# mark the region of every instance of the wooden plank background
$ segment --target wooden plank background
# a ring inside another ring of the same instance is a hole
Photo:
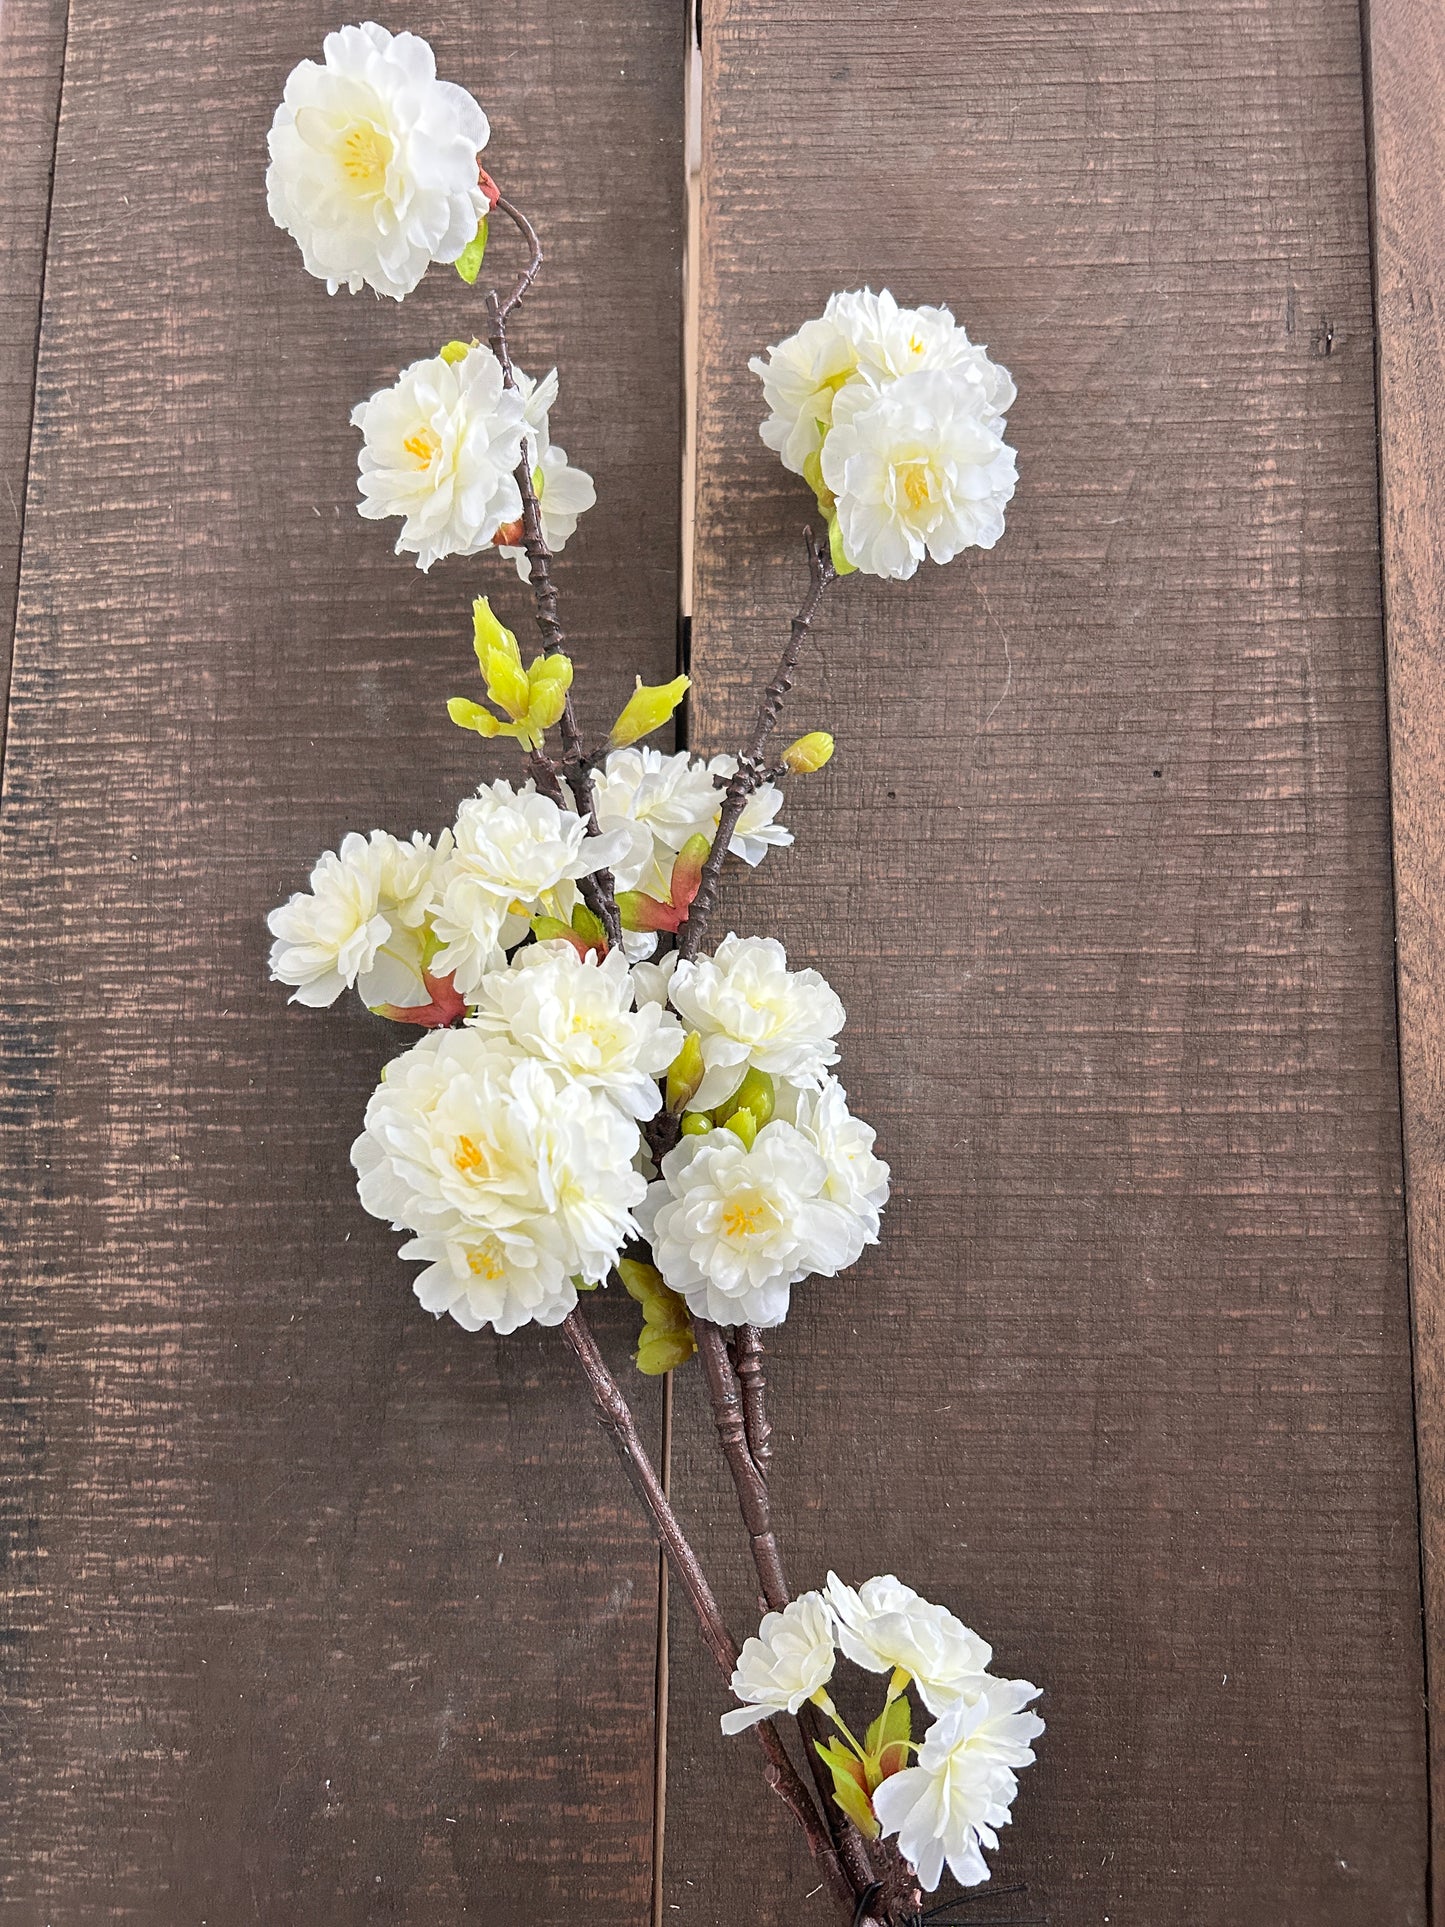
[[[46,284],[4,810],[3,956],[8,1286],[18,1302],[6,1408],[16,1475],[0,1882],[5,1920],[29,1924],[582,1920],[632,1927],[649,1909],[657,1559],[554,1333],[476,1344],[418,1314],[394,1237],[359,1212],[346,1156],[370,1086],[398,1038],[361,1014],[301,1012],[264,981],[264,914],[350,826],[439,827],[478,773],[442,706],[468,669],[470,596],[488,583],[526,609],[507,564],[417,570],[355,513],[354,401],[478,316],[479,300],[442,272],[405,304],[327,296],[265,215],[265,133],[287,71],[338,19],[331,5],[72,0]],[[604,499],[567,558],[581,657],[614,707],[632,673],[670,674],[676,625],[682,19],[672,4],[609,0],[488,18],[456,0],[410,14],[494,118],[489,161],[547,231],[554,261],[526,316],[518,357],[540,372],[560,358],[568,391],[553,420]],[[630,1308],[614,1304],[600,1322],[622,1362]]]
[[[795,715],[838,731],[838,761],[791,800],[799,846],[730,907],[832,975],[850,1004],[844,1072],[897,1174],[883,1247],[841,1284],[809,1287],[773,1352],[778,1502],[796,1585],[891,1565],[988,1631],[1002,1665],[1044,1684],[1050,1729],[997,1866],[1049,1920],[1151,1927],[1407,1927],[1428,1917],[1425,1728],[1394,1004],[1365,120],[1358,17],[1346,0],[1148,3],[706,0],[694,735],[727,742],[797,597],[803,496],[756,440],[760,400],[745,359],[850,284],[948,303],[1019,377],[1020,492],[1001,548],[903,586],[851,581],[833,595]],[[442,718],[478,577],[455,563],[423,579],[354,513],[350,402],[465,323],[458,283],[440,273],[406,306],[327,297],[265,220],[263,136],[286,70],[338,20],[314,1],[0,4],[0,237],[18,268],[0,304],[0,488],[26,486],[0,883],[8,1575],[0,1795],[0,1915],[31,1924],[704,1923],[756,1919],[830,1919],[778,1807],[716,1727],[721,1688],[679,1621],[659,1747],[657,1560],[550,1337],[468,1340],[417,1315],[391,1239],[356,1207],[346,1145],[389,1039],[362,1017],[287,1011],[261,979],[264,912],[348,826],[436,827],[476,772]],[[439,0],[402,11],[493,116],[489,164],[541,222],[551,258],[518,343],[525,365],[563,365],[559,430],[603,497],[564,562],[581,657],[607,693],[672,664],[678,579],[684,9],[660,0],[534,0],[494,17]],[[1406,1069],[1427,1475],[1434,1478],[1434,1130],[1438,581],[1428,566],[1439,424],[1439,23],[1420,0],[1377,0],[1373,30]],[[673,1488],[741,1629],[756,1612],[695,1379],[679,1377]],[[661,1886],[652,1881],[657,1759],[668,1808]],[[631,1320],[615,1302],[598,1319],[618,1361]]]
[[[1445,14],[1429,0],[1375,0],[1370,17],[1383,504],[1382,523],[1388,624],[1402,1084],[1415,1335],[1417,1421],[1430,1684],[1437,1688],[1445,1662],[1445,1192],[1445,995],[1440,936],[1445,920],[1445,540],[1445,332]],[[1435,1918],[1445,1919],[1445,1833],[1438,1796],[1431,1806]],[[1439,1717],[1431,1721],[1432,1784],[1445,1788],[1445,1742]]]
[[[699,532],[694,644],[700,734],[725,741],[798,593],[802,492],[757,440],[758,392],[745,361],[845,286],[888,284],[902,300],[945,300],[1017,375],[1021,486],[1000,548],[901,585],[849,581],[830,603],[796,720],[837,730],[839,758],[792,802],[799,847],[737,910],[827,971],[849,1005],[843,1076],[896,1166],[883,1246],[844,1282],[805,1290],[776,1348],[777,1480],[796,1585],[893,1568],[988,1632],[1001,1665],[1045,1685],[1048,1729],[996,1866],[1051,1920],[1153,1927],[1347,1927],[1425,1919],[1425,1757],[1391,954],[1365,136],[1357,12],[1347,0],[1097,7],[1078,0],[974,0],[963,16],[921,0],[881,10],[864,0],[712,0],[707,13]],[[715,1869],[743,1859],[789,1921],[829,1917],[810,1871],[761,1799],[709,1805],[730,1754],[713,1730],[714,1686],[675,1630],[666,1889],[681,1924],[733,1918]],[[717,1487],[694,1387],[680,1382],[674,1454],[682,1490]]]

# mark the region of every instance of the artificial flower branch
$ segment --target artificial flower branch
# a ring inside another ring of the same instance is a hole
[[[579,1307],[561,1326],[587,1380],[600,1421],[609,1432],[696,1615],[705,1642],[727,1677],[733,1673],[739,1655],[699,1561],[644,1450],[629,1403],[609,1373]],[[712,1394],[722,1448],[733,1476],[767,1608],[781,1610],[790,1598],[772,1526],[767,1485],[744,1414],[742,1383],[724,1332],[708,1320],[695,1320],[694,1330]],[[793,622],[783,660],[763,696],[752,737],[727,785],[718,827],[678,944],[681,955],[695,957],[716,889],[721,862],[746,803],[761,779],[761,758],[795,674],[798,657],[824,591],[835,575],[830,557],[805,533],[810,573],[810,591]],[[867,1927],[869,1916],[863,1901],[875,1885],[873,1868],[857,1832],[830,1802],[817,1755],[816,1719],[804,1723],[804,1750],[821,1798],[816,1806],[770,1720],[758,1724],[758,1737],[769,1762],[766,1779],[801,1825],[812,1853],[837,1893],[853,1905],[857,1927]],[[558,653],[564,640],[528,452],[515,472],[523,505],[523,539],[545,654]],[[528,265],[505,303],[494,289],[486,298],[489,345],[501,364],[507,385],[514,385],[505,318],[524,297],[544,262],[540,239],[521,211],[499,194],[495,206],[511,218],[530,246]],[[584,752],[569,689],[561,719],[565,773],[590,835],[599,835],[589,759]],[[748,1404],[764,1464],[770,1451],[758,1333],[748,1326]],[[590,878],[597,895],[588,899],[606,927],[609,943],[620,943],[621,931],[611,875],[604,870]],[[528,760],[556,784],[555,771],[540,748]]]
[[[362,1206],[406,1234],[420,1304],[471,1332],[560,1325],[736,1703],[720,1719],[727,1734],[757,1725],[769,1782],[790,1807],[854,1926],[905,1927],[947,1868],[966,1886],[981,1882],[1042,1724],[1028,1708],[1038,1689],[990,1673],[991,1649],[962,1622],[889,1575],[790,1596],[770,1510],[770,1439],[761,1331],[784,1322],[797,1285],[840,1276],[877,1240],[890,1175],[834,1073],[844,1006],[817,970],[791,967],[780,942],[731,932],[704,949],[727,856],[751,865],[790,841],[777,779],[822,768],[834,742],[816,729],[769,762],[768,746],[827,586],[851,571],[897,580],[998,539],[1014,484],[1014,455],[1003,438],[1014,384],[943,308],[903,308],[887,293],[843,293],[753,365],[769,410],[761,437],[813,491],[828,539],[807,538],[808,588],[741,754],[704,759],[643,745],[675,713],[688,679],[636,690],[596,751],[578,723],[552,565],[597,491],[550,435],[557,371],[536,381],[513,363],[506,325],[543,266],[538,232],[479,165],[489,123],[468,92],[439,79],[426,42],[367,23],[328,35],[323,59],[294,69],[269,134],[268,206],[326,285],[405,298],[435,261],[476,282],[494,212],[515,225],[529,258],[508,293],[487,296],[487,341],[450,342],[356,406],[362,516],[401,519],[396,547],[421,567],[499,549],[530,585],[543,650],[529,663],[484,596],[473,603],[473,643],[488,702],[452,697],[451,720],[485,738],[512,736],[526,757],[527,782],[484,781],[437,836],[349,833],[270,919],[273,975],[312,1007],[354,990],[375,1013],[422,1033],[386,1066],[351,1152]],[[615,1278],[642,1310],[636,1368],[663,1374],[699,1353],[766,1612],[739,1650],[580,1310],[579,1296]],[[840,1659],[885,1681],[883,1707],[857,1738],[830,1696]],[[819,1796],[810,1795],[774,1722],[793,1716]],[[914,1694],[932,1723],[912,1740]]]

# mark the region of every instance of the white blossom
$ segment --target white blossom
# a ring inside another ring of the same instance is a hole
[[[527,455],[537,496],[542,537],[548,550],[555,554],[566,546],[582,514],[595,505],[596,493],[591,475],[569,463],[565,450],[550,439],[550,409],[558,393],[558,378],[555,370],[538,382],[514,367],[514,378],[524,403]],[[498,541],[501,553],[514,560],[520,579],[530,581],[530,563],[520,541],[520,521],[500,530]]]
[[[292,1001],[315,1007],[331,1004],[347,988],[355,988],[369,1006],[427,1004],[432,994],[423,983],[424,925],[435,895],[437,875],[451,853],[449,832],[435,849],[430,839],[417,833],[408,844],[377,829],[367,837],[350,832],[336,852],[325,851],[311,872],[309,892],[299,892],[269,914],[268,926],[275,940],[269,957],[272,977],[295,988]]]
[[[849,1227],[849,1253],[840,1270],[855,1262],[866,1245],[877,1242],[882,1211],[889,1194],[889,1166],[872,1151],[876,1138],[874,1129],[848,1109],[845,1090],[831,1074],[818,1090],[784,1089],[780,1109],[820,1155],[827,1170],[822,1196],[842,1209]]]
[[[820,1087],[825,1070],[839,1059],[833,1039],[847,1018],[842,1002],[816,969],[788,970],[785,948],[775,939],[728,934],[713,955],[671,965],[667,988],[672,1004],[687,1026],[700,1036],[706,1074],[691,1104],[700,1111],[715,1108],[734,1092],[750,1067],[803,1086]]]
[[[668,896],[673,859],[692,834],[709,834],[720,813],[721,798],[707,766],[682,752],[667,755],[648,745],[634,745],[611,752],[594,777],[594,797],[600,827],[630,834],[630,849],[613,870],[619,889],[639,889],[662,900]]]
[[[1017,394],[1008,370],[993,362],[981,345],[974,344],[946,307],[901,308],[888,289],[876,295],[866,290],[831,296],[826,313],[852,342],[857,359],[857,377],[879,390],[906,374],[928,370],[951,370],[972,389],[979,418],[998,425]]]
[[[839,395],[821,458],[822,476],[836,498],[836,511],[846,558],[865,573],[899,579],[911,577],[926,554],[939,564],[949,561],[966,546],[992,547],[1004,530],[1003,511],[1015,488],[1015,453],[1003,442],[997,420],[986,420],[976,385],[957,370],[942,369],[905,374],[878,391],[866,382],[852,385]]]
[[[839,1641],[849,1660],[874,1673],[891,1673],[898,1668],[911,1675],[929,1711],[940,1716],[981,1692],[992,1653],[990,1646],[945,1608],[929,1602],[890,1574],[871,1578],[855,1591],[830,1571],[826,1589],[827,1601],[837,1623]]]
[[[744,1704],[721,1715],[722,1732],[734,1735],[778,1713],[796,1714],[805,1703],[824,1688],[832,1675],[836,1656],[830,1615],[819,1592],[809,1591],[792,1600],[780,1611],[769,1612],[762,1620],[758,1634],[745,1640],[731,1679],[732,1691]]]
[[[632,1166],[639,1138],[636,1125],[600,1092],[574,1082],[555,1066],[522,1055],[501,1041],[469,1028],[434,1031],[388,1066],[367,1108],[364,1130],[351,1148],[361,1202],[374,1215],[420,1235],[405,1255],[428,1259],[423,1299],[434,1312],[462,1305],[461,1322],[515,1324],[532,1315],[554,1323],[572,1280],[605,1281],[623,1243],[638,1230],[631,1212],[645,1197],[646,1181]]]
[[[793,336],[769,349],[767,359],[752,357],[748,366],[762,381],[770,413],[760,429],[763,442],[781,455],[785,468],[802,475],[809,458],[816,454],[830,425],[836,393],[857,373],[858,347],[833,313],[837,297],[832,297],[823,317],[807,320]]]
[[[343,283],[355,294],[364,284],[399,300],[415,287],[432,261],[454,262],[472,241],[489,206],[478,180],[478,156],[490,136],[486,116],[465,89],[437,79],[433,51],[423,39],[368,23],[326,35],[323,64],[304,60],[290,74],[269,134],[268,206],[272,219],[299,243],[308,272],[325,280],[333,295]]]
[[[576,1082],[600,1090],[632,1118],[649,1119],[661,1108],[662,1098],[656,1079],[665,1072],[683,1043],[683,1031],[673,1016],[654,1003],[635,1009],[632,982],[624,954],[614,949],[600,963],[592,953],[583,958],[571,943],[561,940],[528,946],[519,952],[508,969],[487,974],[477,987],[473,1025],[485,1034],[502,1037],[519,1050],[555,1065]]]
[[[438,355],[413,362],[391,385],[355,407],[350,420],[364,435],[359,459],[361,514],[368,519],[403,518],[396,553],[414,553],[423,572],[446,555],[474,555],[489,546],[501,528],[521,515],[521,498],[514,472],[520,462],[524,427],[522,401],[517,391],[506,387],[501,363],[488,347],[476,345],[455,361]]]
[[[760,1130],[750,1150],[726,1127],[683,1139],[662,1161],[660,1180],[652,1185],[637,1216],[652,1244],[654,1262],[672,1288],[684,1296],[692,1313],[720,1324],[779,1325],[787,1315],[791,1285],[813,1273],[831,1275],[844,1265],[850,1241],[845,1214],[821,1196],[827,1173],[822,1160],[797,1130],[779,1119]]]
[[[619,843],[606,836],[588,838],[585,820],[528,787],[518,790],[502,779],[485,785],[459,809],[450,859],[438,871],[438,897],[432,923],[441,945],[433,967],[440,974],[453,974],[458,992],[469,997],[487,972],[501,968],[507,950],[526,936],[528,917],[538,909],[563,910],[554,898],[563,887],[611,863]]]
[[[896,1834],[900,1851],[913,1866],[925,1891],[933,1891],[939,1884],[945,1862],[961,1885],[974,1886],[990,1878],[981,1847],[997,1848],[996,1828],[1007,1823],[1017,1788],[1016,1770],[1034,1761],[1031,1743],[1044,1731],[1044,1722],[1025,1709],[1040,1690],[1026,1682],[987,1678],[977,1698],[942,1716],[926,1733],[914,1764],[883,1781],[873,1795],[873,1808],[885,1835]]]

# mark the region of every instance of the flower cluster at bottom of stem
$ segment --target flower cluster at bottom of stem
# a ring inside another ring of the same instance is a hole
[[[834,1726],[836,1737],[817,1743],[838,1807],[866,1838],[892,1835],[925,1891],[937,1889],[945,1866],[964,1887],[989,1879],[983,1848],[995,1849],[1018,1788],[1017,1771],[1033,1761],[1032,1741],[1044,1732],[1044,1722],[1028,1709],[1040,1690],[1025,1681],[1002,1679],[989,1672],[992,1648],[945,1608],[931,1603],[891,1575],[874,1577],[855,1590],[830,1572],[825,1590],[808,1592],[768,1615],[742,1648],[731,1685],[741,1704],[722,1716],[723,1731],[735,1734],[764,1719],[816,1705]],[[860,1741],[848,1727],[829,1693],[840,1653],[865,1671],[888,1676],[883,1706]],[[911,1686],[934,1719],[918,1742],[912,1736]]]

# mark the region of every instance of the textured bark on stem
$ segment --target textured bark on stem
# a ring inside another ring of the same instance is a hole
[[[565,639],[558,614],[558,593],[551,575],[551,555],[542,533],[540,509],[526,440],[515,475],[522,503],[523,547],[528,559],[536,617],[546,655],[561,651]],[[536,232],[522,212],[501,196],[495,207],[513,221],[529,245],[529,261],[505,302],[495,290],[487,295],[488,343],[502,367],[505,386],[516,386],[506,333],[506,319],[530,289],[544,260]],[[599,833],[591,774],[570,693],[566,696],[560,727],[564,753],[563,772],[576,812],[587,822],[589,834]],[[584,900],[603,925],[610,948],[621,944],[622,930],[611,872],[603,868],[578,884]],[[543,767],[551,774],[551,786],[546,792],[561,805],[563,801],[553,764],[539,751],[528,759],[540,787]]]
[[[772,1455],[771,1429],[766,1410],[766,1391],[762,1338],[757,1326],[745,1325],[737,1329],[733,1348],[734,1366],[740,1383],[748,1449],[760,1475],[767,1481]]]
[[[587,1380],[599,1420],[608,1431],[697,1618],[704,1642],[726,1677],[730,1676],[737,1659],[737,1646],[727,1628],[699,1560],[683,1532],[641,1439],[628,1403],[604,1361],[579,1308],[570,1314],[560,1327]],[[829,1832],[772,1721],[762,1722],[753,1728],[767,1761],[764,1778],[792,1812],[804,1831],[815,1859],[840,1900],[852,1905],[857,1890],[843,1870]]]
[[[767,1609],[779,1612],[791,1599],[772,1523],[767,1482],[756,1463],[749,1448],[740,1388],[722,1328],[708,1320],[694,1318],[693,1326],[699,1353],[707,1380],[718,1437],[732,1477]]]
[[[748,800],[766,774],[762,757],[793,681],[800,652],[827,587],[837,577],[827,546],[817,544],[810,528],[804,534],[810,573],[809,591],[792,622],[788,644],[775,674],[764,690],[750,739],[739,754],[737,770],[727,783],[719,823],[687,921],[683,925],[679,943],[680,957],[687,962],[697,957],[716,898],[720,872],[736,825]]]

